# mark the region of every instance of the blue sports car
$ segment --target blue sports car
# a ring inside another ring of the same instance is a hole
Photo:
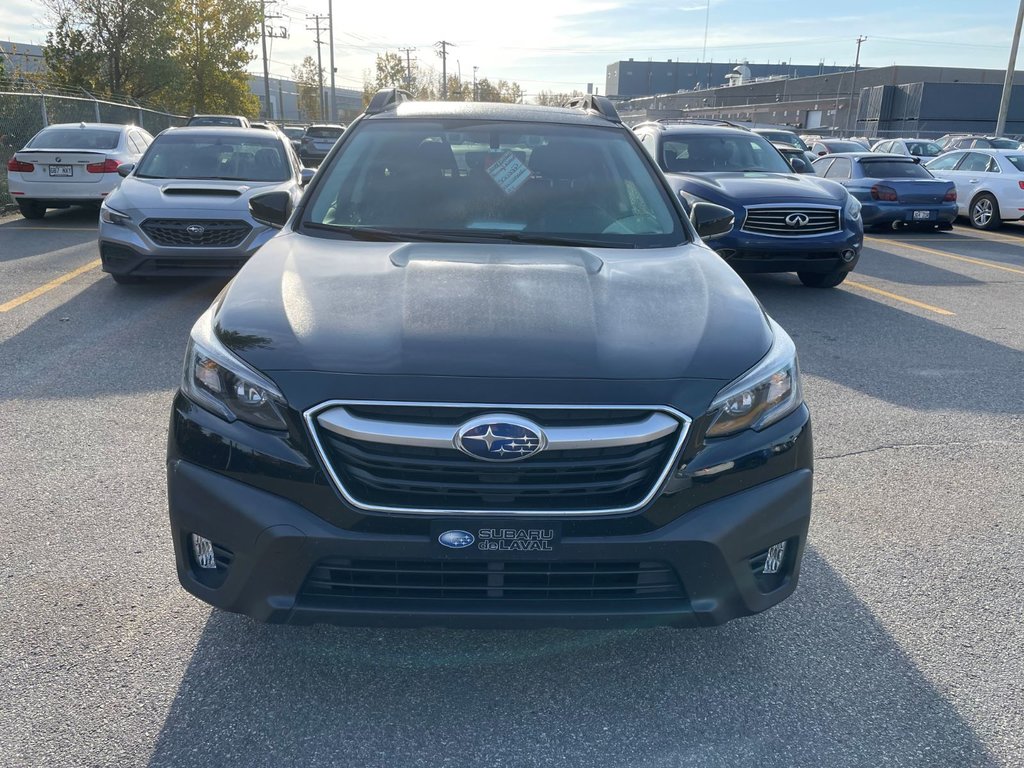
[[[862,203],[861,215],[865,226],[890,226],[895,229],[911,225],[920,225],[942,229],[951,229],[958,212],[956,187],[952,181],[936,178],[920,164],[920,158],[900,155],[866,152],[825,155],[814,162],[815,171],[823,177],[840,183]]]
[[[840,284],[855,267],[864,241],[859,202],[840,185],[811,174],[798,173],[807,163],[799,158],[792,159],[793,168],[768,140],[754,132],[740,127],[688,120],[663,120],[636,125],[633,130],[664,172],[667,179],[687,204],[706,201],[732,209],[737,226],[729,233],[715,239],[710,246],[739,273],[796,272],[801,282],[810,287],[829,288]]]

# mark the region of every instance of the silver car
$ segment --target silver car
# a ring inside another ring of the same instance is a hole
[[[117,170],[124,178],[119,188],[105,199],[100,211],[99,246],[103,269],[118,283],[133,283],[154,277],[230,276],[277,231],[250,214],[250,203],[258,210],[264,198],[275,205],[295,206],[314,171],[302,168],[286,137],[279,133],[249,128],[187,127],[166,130],[154,140],[137,166],[123,165]]]

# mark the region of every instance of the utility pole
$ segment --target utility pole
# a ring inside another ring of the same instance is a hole
[[[329,38],[329,56],[330,78],[330,92],[329,96],[330,114],[330,119],[331,123],[337,123],[337,114],[335,82],[334,48],[333,25],[333,0],[328,0]]]
[[[399,49],[401,53],[405,53],[406,59],[406,67],[407,71],[406,76],[406,88],[411,91],[413,84],[413,80],[411,64],[411,53],[415,51],[415,48],[408,47]]]
[[[435,46],[441,49],[436,53],[442,60],[442,73],[441,96],[441,100],[447,100],[448,96],[447,71],[446,67],[447,63],[448,47],[455,47],[454,43],[444,40],[436,42]]]
[[[1016,21],[1007,70],[1005,76],[1003,89],[1000,103],[995,132],[995,136],[1003,136],[1012,92],[1013,79],[1015,72],[1016,59],[1024,17],[1024,0],[1021,0]]]
[[[472,67],[473,71],[473,101],[475,102],[479,101],[479,96],[477,80],[477,76],[478,66],[475,65]]]
[[[321,47],[323,43],[320,37],[322,31],[321,22],[327,17],[320,15],[307,15],[307,20],[311,19],[315,21],[315,27],[305,27],[310,31],[316,30],[317,57],[320,111],[320,120],[324,123],[326,116],[326,107],[324,95],[324,85],[322,67],[322,60]]]
[[[267,28],[267,19],[283,18],[279,15],[267,15],[266,10],[267,3],[275,0],[260,0],[261,12],[261,32],[263,67],[264,97],[263,113],[265,118],[269,119],[273,113],[270,92],[267,41],[267,37],[276,38],[287,38],[287,28],[281,27],[279,32]]]
[[[868,38],[864,36],[858,36],[856,42],[857,46],[857,50],[853,74],[849,106],[849,110],[847,118],[847,134],[852,133],[856,126],[856,120],[857,116],[854,109],[854,98],[856,94],[856,85],[859,66],[859,62],[861,46]],[[857,96],[857,107],[856,112],[859,113],[859,96]]]

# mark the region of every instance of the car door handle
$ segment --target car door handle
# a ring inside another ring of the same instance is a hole
[[[969,178],[968,183],[978,183],[978,179],[970,179]]]

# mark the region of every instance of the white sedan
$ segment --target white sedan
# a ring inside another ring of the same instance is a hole
[[[902,138],[900,139],[889,139],[880,141],[874,144],[871,151],[875,152],[897,154],[914,157],[920,157],[922,162],[926,162],[932,158],[937,157],[943,152],[942,147],[934,141],[922,139]]]
[[[986,230],[997,229],[1003,221],[1016,221],[1024,218],[1024,151],[1010,149],[970,149],[949,152],[927,163],[926,167],[936,177],[953,181],[956,185],[959,215],[967,216],[973,227]]]
[[[49,208],[66,208],[72,205],[99,205],[122,181],[116,169],[122,164],[138,162],[154,137],[137,126],[85,122],[79,123],[50,125],[37,133],[22,150],[16,152],[7,163],[9,191],[16,201],[23,216],[30,219],[41,219]]]

